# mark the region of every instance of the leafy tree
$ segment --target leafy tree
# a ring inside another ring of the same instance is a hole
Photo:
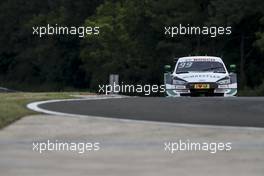
[[[172,63],[174,57],[190,55],[211,55],[222,56],[227,64],[235,63],[239,65],[240,87],[260,87],[264,74],[262,67],[264,67],[264,41],[263,22],[264,16],[262,8],[264,4],[263,0],[232,0],[228,1],[214,0],[157,0],[153,1],[149,0],[93,0],[89,1],[83,0],[58,0],[37,2],[32,0],[2,0],[0,4],[0,20],[1,24],[0,47],[0,85],[11,85],[15,88],[33,90],[63,90],[69,88],[90,88],[97,90],[99,84],[107,83],[109,73],[119,73],[123,82],[134,84],[163,84],[163,64]],[[48,24],[66,26],[100,26],[100,34],[81,39],[76,36],[45,36],[41,38],[32,35],[32,26],[45,26]],[[179,24],[193,26],[232,26],[232,34],[228,36],[220,36],[216,38],[202,35],[180,36],[172,38],[164,35],[164,26],[178,26]]]
[[[210,5],[212,16],[211,14],[210,22],[218,24],[224,24],[232,27],[233,34],[230,38],[226,40],[226,42],[222,43],[223,47],[223,52],[229,60],[232,60],[239,63],[240,69],[239,68],[240,81],[240,85],[242,88],[246,86],[248,81],[254,84],[254,81],[248,79],[252,78],[252,76],[248,76],[249,66],[252,59],[253,60],[257,60],[253,57],[260,57],[256,54],[256,49],[253,45],[256,39],[255,34],[259,27],[259,21],[262,13],[263,1],[259,0],[248,1],[244,0],[234,0],[226,2],[218,0],[213,0]],[[259,70],[257,64],[254,69],[257,71]],[[231,48],[231,52],[229,49],[226,48]],[[250,58],[251,60],[248,60]]]
[[[66,0],[44,1],[40,2],[20,0],[22,1],[10,0],[2,3],[0,7],[1,11],[0,18],[1,23],[5,25],[0,27],[3,32],[0,38],[1,47],[0,52],[0,64],[1,72],[0,79],[4,83],[13,82],[17,82],[18,89],[32,89],[31,84],[35,90],[61,90],[67,86],[72,87],[83,88],[87,86],[83,78],[85,74],[85,71],[81,69],[82,62],[79,57],[80,40],[78,37],[60,36],[56,36],[39,38],[32,35],[32,26],[47,26],[47,24],[70,26],[78,26],[83,24],[85,18],[93,14],[96,8],[102,1],[90,1],[80,0],[74,1]]]

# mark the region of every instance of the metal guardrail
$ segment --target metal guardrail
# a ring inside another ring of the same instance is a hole
[[[2,87],[0,87],[0,93],[3,92],[17,92],[17,91],[6,88]]]

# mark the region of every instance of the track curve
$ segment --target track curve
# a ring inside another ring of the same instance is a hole
[[[263,127],[264,127],[264,98],[253,98],[255,97],[248,98],[244,97],[226,98],[218,98],[220,97],[213,98],[209,97],[193,98],[174,98],[156,97],[158,98],[150,97],[137,97],[133,98],[125,98],[111,99],[93,100],[71,101],[46,103],[39,105],[39,107],[46,110],[72,114],[99,116],[124,119],[152,121],[164,122],[181,123],[195,124],[229,126]]]

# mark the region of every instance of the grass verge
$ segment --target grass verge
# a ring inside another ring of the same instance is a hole
[[[72,95],[76,95],[80,93],[65,92],[61,93],[0,93],[0,129],[23,117],[27,115],[38,114],[26,108],[26,105],[31,102],[38,101],[54,99],[63,99],[72,98],[71,94]]]

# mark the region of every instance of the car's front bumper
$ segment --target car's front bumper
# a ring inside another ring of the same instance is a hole
[[[226,85],[220,85],[216,83],[201,83],[204,84],[210,84],[210,88],[206,89],[195,89],[194,86],[196,84],[201,84],[199,83],[189,83],[185,85],[175,85],[167,84],[166,87],[166,92],[168,96],[176,97],[185,96],[224,96],[226,97],[231,96],[235,96],[237,92],[237,90],[236,85],[230,85],[232,84]]]

